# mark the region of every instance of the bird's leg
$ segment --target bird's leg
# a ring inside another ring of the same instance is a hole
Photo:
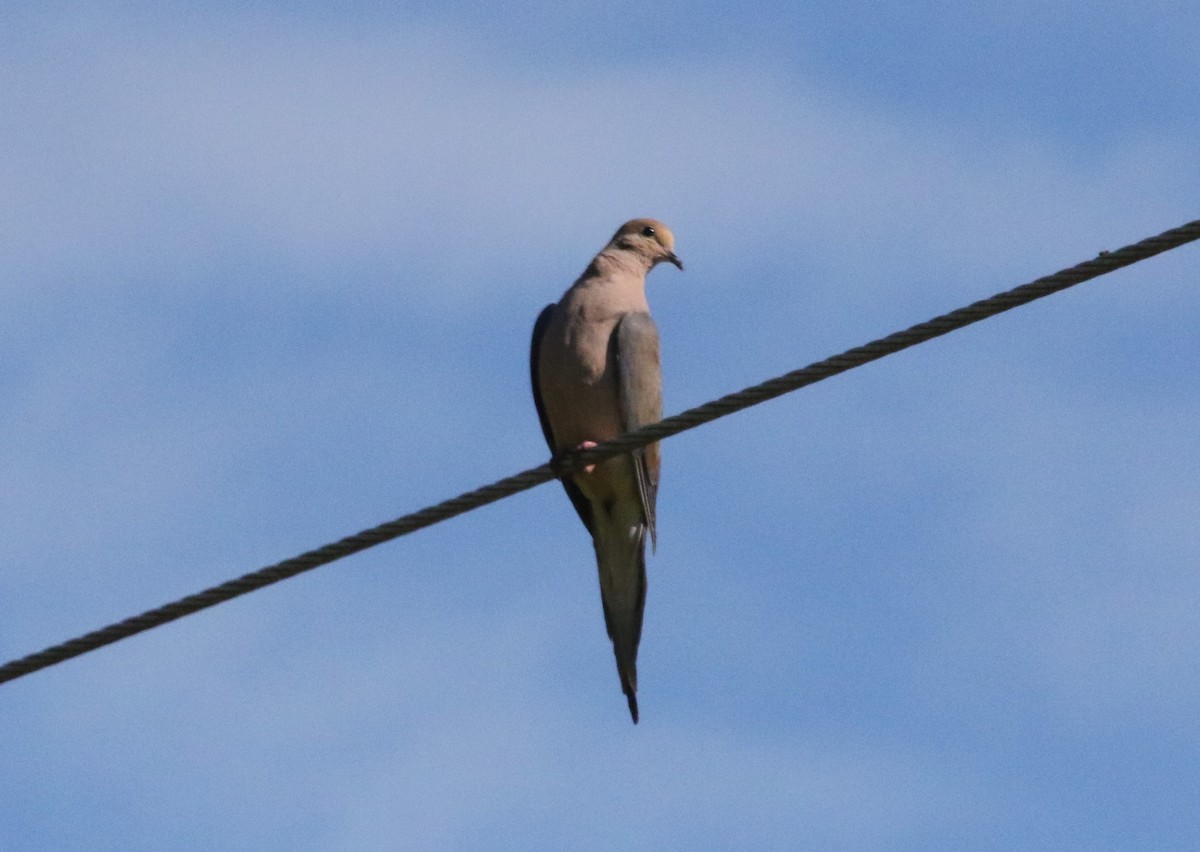
[[[597,443],[589,440],[585,440],[576,446],[573,451],[577,452],[587,450],[596,447]],[[590,474],[594,472],[595,468],[595,463],[586,465],[583,469],[583,472]]]
[[[578,452],[590,449],[596,447],[597,443],[589,440],[585,440],[574,447],[555,453],[550,462],[552,470],[561,477],[562,473],[561,468],[564,458]],[[592,473],[595,468],[595,463],[584,466],[579,472]]]

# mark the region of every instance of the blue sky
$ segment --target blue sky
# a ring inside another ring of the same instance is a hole
[[[530,326],[626,218],[655,215],[671,224],[688,271],[656,270],[648,291],[664,342],[665,407],[672,413],[1199,216],[1198,16],[1189,4],[1034,3],[794,4],[409,3],[9,4],[0,14],[0,604],[0,657],[11,659],[538,463],[546,456],[526,382]],[[590,544],[560,488],[550,485],[0,688],[0,831],[5,849],[676,849],[1185,848],[1200,836],[1200,626],[1198,249],[1188,247],[667,442],[639,680],[642,724],[630,726],[604,632]]]

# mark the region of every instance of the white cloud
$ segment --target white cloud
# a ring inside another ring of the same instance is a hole
[[[495,280],[570,275],[622,217],[646,213],[670,218],[700,264],[728,274],[730,245],[786,257],[814,254],[860,276],[879,254],[932,254],[923,268],[993,261],[1015,253],[1058,258],[1066,245],[1085,250],[1173,224],[1187,200],[1180,176],[1196,173],[1184,134],[1129,138],[1127,149],[1083,156],[1029,136],[1032,128],[971,130],[933,125],[749,64],[674,64],[542,77],[518,68],[479,43],[426,25],[404,24],[365,34],[324,24],[291,23],[249,27],[237,16],[184,31],[158,25],[59,32],[12,58],[1,73],[9,104],[24,115],[4,158],[5,196],[0,215],[19,250],[9,261],[9,287],[34,274],[46,285],[62,278],[146,271],[178,281],[204,264],[232,268],[247,254],[318,281],[341,269],[384,270],[415,299],[454,302]],[[62,52],[45,51],[56,36],[65,42]]]

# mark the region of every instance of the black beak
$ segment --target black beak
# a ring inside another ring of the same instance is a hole
[[[676,266],[681,272],[684,268],[683,262],[672,252],[667,256],[666,261]]]

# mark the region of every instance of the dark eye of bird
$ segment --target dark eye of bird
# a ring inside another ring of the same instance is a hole
[[[647,226],[642,229],[642,235],[647,237],[652,236],[655,234],[654,228],[650,226]]]

